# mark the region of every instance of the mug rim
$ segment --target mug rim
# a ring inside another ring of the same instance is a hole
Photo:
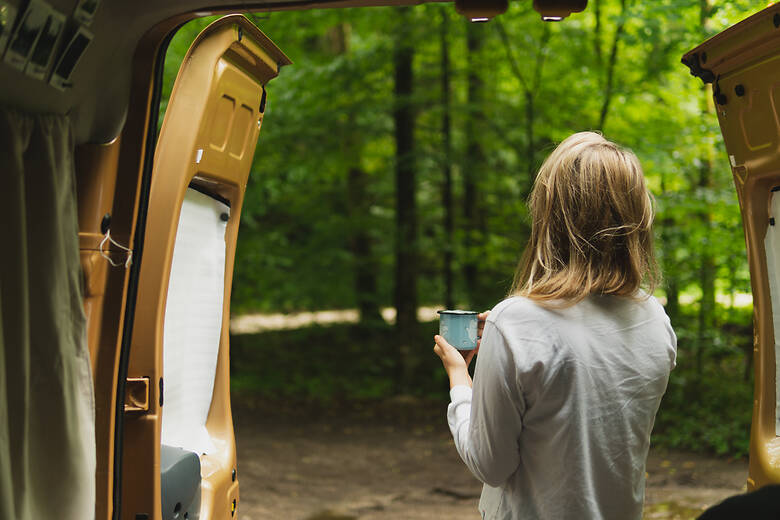
[[[465,315],[476,315],[480,313],[473,311],[459,310],[455,309],[457,310],[441,310],[437,311],[438,314]]]

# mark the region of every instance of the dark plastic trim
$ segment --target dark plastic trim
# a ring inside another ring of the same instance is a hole
[[[187,187],[191,189],[218,201],[219,202],[225,205],[229,208],[231,207],[231,203],[228,199],[221,196],[196,183],[192,182]]]
[[[157,130],[165,57],[171,38],[181,28],[181,24],[172,30],[161,43],[155,63],[150,113],[146,140],[134,244],[133,259],[130,271],[118,371],[117,395],[115,413],[113,496],[113,505],[112,520],[121,520],[122,488],[122,468],[125,386],[127,375],[140,271],[142,260],[154,154],[158,135]]]
[[[692,54],[688,60],[685,56],[680,60],[684,65],[688,66],[690,70],[690,74],[701,79],[706,84],[714,82],[716,78],[714,74],[711,70],[703,68],[700,58],[698,54]]]

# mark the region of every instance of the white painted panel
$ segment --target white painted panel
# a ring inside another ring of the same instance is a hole
[[[774,217],[774,225],[769,225],[765,238],[765,247],[767,258],[767,265],[772,309],[775,347],[775,359],[780,359],[780,197],[777,196],[780,192],[773,192],[771,196],[770,209],[770,217]],[[776,363],[775,370],[776,376],[775,380],[776,394],[776,435],[780,435],[780,386],[778,382],[780,378],[780,372],[778,368],[780,364]]]
[[[213,452],[215,448],[205,426],[212,398],[221,333],[224,287],[226,222],[222,218],[222,214],[229,214],[229,208],[225,204],[189,188],[183,204],[175,244],[165,312],[163,357],[164,401],[162,420],[162,443],[190,450],[200,454]]]

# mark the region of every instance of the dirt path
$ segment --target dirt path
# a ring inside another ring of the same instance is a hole
[[[442,407],[404,399],[361,407],[317,409],[242,399],[234,407],[241,493],[238,515],[239,520],[478,520],[476,507],[481,487],[460,461],[447,428]],[[682,453],[664,453],[652,451],[649,460],[645,519],[693,519],[706,507],[742,490],[747,472],[747,461],[731,461]]]
[[[265,314],[261,313],[240,315],[231,317],[230,324],[230,331],[232,335],[245,334],[254,334],[267,331],[296,329],[318,325],[323,326],[348,323],[354,324],[358,322],[359,314],[357,309],[348,309],[344,310],[326,310],[291,313],[281,313]],[[437,311],[444,307],[438,306],[426,306],[418,308],[417,316],[419,321],[424,322],[434,321],[438,319]],[[379,310],[384,321],[390,324],[395,322],[396,312],[394,308],[385,307]]]

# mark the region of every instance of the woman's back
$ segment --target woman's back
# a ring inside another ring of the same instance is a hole
[[[523,297],[512,297],[498,304],[489,315],[475,372],[469,431],[463,439],[471,445],[460,452],[473,472],[486,483],[479,508],[487,519],[637,519],[641,517],[646,458],[653,421],[675,360],[676,339],[662,308],[654,298],[637,300],[621,297],[592,296],[566,308],[545,308]],[[449,419],[457,422],[458,404],[454,396]]]
[[[487,317],[472,388],[466,367],[475,354],[461,355],[439,335],[433,339],[452,386],[448,419],[460,456],[485,486],[480,504],[484,519],[603,519],[627,520],[640,519],[644,492],[644,469],[653,422],[675,361],[676,339],[661,305],[641,290],[644,286],[650,295],[659,279],[653,249],[653,206],[637,156],[593,132],[579,132],[564,140],[541,165],[529,198],[530,237],[507,300],[498,304]]]

